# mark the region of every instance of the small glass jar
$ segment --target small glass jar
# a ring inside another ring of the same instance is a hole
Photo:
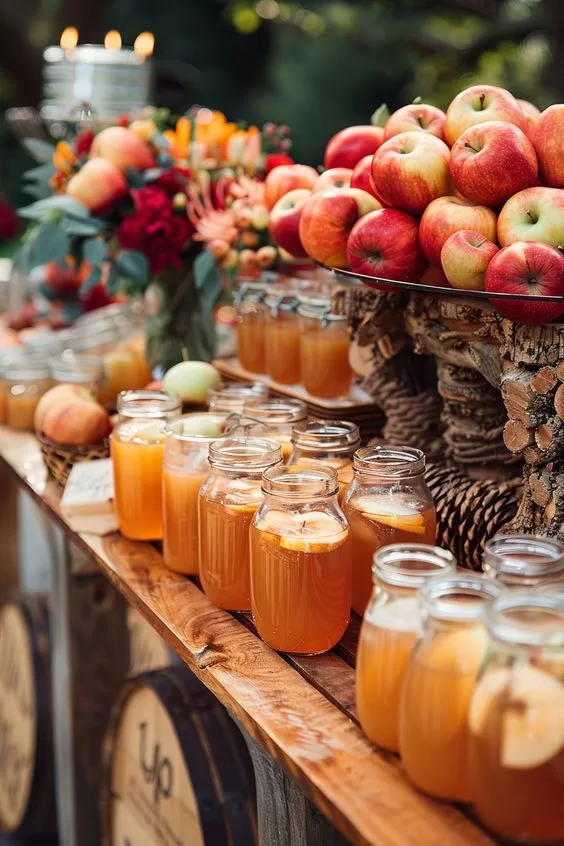
[[[268,398],[268,388],[265,384],[258,382],[232,382],[216,390],[211,391],[209,397],[209,410],[218,414],[241,413],[247,401],[252,400],[262,400]]]
[[[7,394],[6,387],[6,373],[12,364],[28,358],[21,347],[5,347],[0,349],[0,424],[6,423]]]
[[[37,405],[41,397],[51,386],[49,367],[33,359],[18,359],[7,365],[3,371],[5,383],[5,416],[6,424],[14,429],[34,432],[34,418]]]
[[[429,579],[437,575],[453,574],[457,566],[454,556],[446,550],[421,544],[394,544],[378,550],[374,557],[372,595],[366,610],[360,633],[356,666],[356,697],[357,711],[362,728],[371,741],[390,751],[399,752],[399,723],[401,691],[409,659],[421,630],[422,618],[418,592]]]
[[[196,413],[183,416],[167,425],[163,462],[163,525],[164,531],[163,556],[166,565],[175,572],[187,575],[197,575],[199,571],[199,550],[198,505],[200,488],[209,475],[208,453],[210,445],[225,436],[231,426],[236,425],[236,416],[229,419],[222,415],[210,413]]]
[[[260,637],[276,650],[298,654],[319,654],[331,649],[341,638],[347,626],[350,613],[351,563],[347,521],[337,501],[338,479],[336,471],[331,468],[276,467],[264,472],[262,486],[264,500],[253,521],[251,529],[251,591],[253,619]]]
[[[179,396],[171,396],[161,391],[127,391],[119,395],[117,405],[119,416],[119,422],[113,431],[110,440],[115,492],[115,507],[119,529],[124,536],[134,540],[161,540],[163,536],[163,516],[162,497],[163,458],[166,423],[179,417],[181,412],[181,401]]]
[[[50,359],[49,364],[51,378],[54,384],[77,384],[86,387],[96,394],[103,378],[103,366],[101,357],[79,355],[69,349],[60,355]]]
[[[337,471],[339,482],[339,489],[338,498],[341,505],[347,489],[353,478],[353,455],[360,447],[360,435],[358,427],[354,424],[346,421],[318,420],[303,421],[292,428],[292,452],[288,464],[297,466],[313,463],[331,467]]]
[[[25,336],[22,343],[24,348],[29,355],[38,358],[40,357],[47,358],[63,352],[66,345],[62,333],[45,330],[43,331],[36,331]],[[69,334],[65,332],[65,337]]]
[[[119,334],[115,326],[112,322],[106,321],[86,327],[77,327],[73,328],[71,337],[67,345],[76,352],[92,355],[103,355],[114,350],[119,340]]]
[[[120,392],[128,390],[140,390],[150,383],[152,376],[150,367],[145,357],[144,347],[145,341],[143,332],[137,332],[126,339],[113,344],[112,348],[103,354],[103,360],[104,378],[99,391],[99,401],[105,405],[115,406],[116,398]]]
[[[312,396],[330,399],[349,396],[353,378],[353,372],[349,362],[350,341],[347,317],[331,313],[330,307],[318,307],[314,304],[303,304],[297,308],[300,339],[301,380],[304,387]]]
[[[237,351],[239,362],[243,368],[253,373],[263,373],[265,369],[265,340],[269,315],[269,310],[264,301],[267,285],[258,283],[242,283],[237,291],[235,302],[237,309]]]
[[[564,545],[553,538],[522,535],[497,535],[486,543],[483,556],[483,572],[491,578],[498,580],[506,587],[533,587],[549,582],[564,581]]]
[[[472,800],[468,769],[468,710],[475,682],[488,648],[488,636],[484,623],[484,614],[488,603],[502,593],[502,587],[486,577],[462,571],[458,574],[433,577],[420,590],[423,615],[423,629],[409,660],[401,694],[399,744],[401,758],[407,774],[419,789],[435,797],[453,801],[468,802]]]
[[[469,768],[472,797],[479,816],[491,831],[505,840],[534,844],[564,844],[564,595],[550,596],[543,592],[523,589],[508,591],[493,602],[486,612],[486,623],[491,639],[491,647],[473,694],[469,711]]]
[[[245,414],[254,419],[259,423],[266,427],[267,436],[275,439],[281,444],[283,460],[287,462],[293,452],[292,439],[292,431],[295,426],[307,420],[307,408],[303,402],[296,400],[291,400],[272,398],[261,400],[248,400],[244,406]]]
[[[363,615],[372,591],[372,566],[374,553],[383,546],[394,543],[412,544],[421,543],[435,546],[436,517],[433,499],[425,481],[425,456],[420,450],[401,446],[374,446],[360,449],[354,454],[354,477],[347,491],[343,507],[351,529],[353,560],[352,608],[359,614]]]
[[[265,438],[231,438],[210,444],[209,451],[210,474],[199,491],[199,523],[200,539],[199,570],[202,587],[209,598],[220,608],[235,611],[245,611],[251,608],[250,576],[249,527],[262,500],[261,481],[263,472],[281,461],[281,451],[278,442]]]
[[[301,379],[300,356],[300,333],[297,314],[297,300],[294,293],[269,293],[264,301],[269,309],[269,317],[265,340],[265,371],[273,381],[286,385],[299,384]]]

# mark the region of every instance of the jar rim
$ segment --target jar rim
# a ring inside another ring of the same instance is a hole
[[[555,539],[532,535],[496,535],[485,543],[483,558],[484,572],[488,573],[492,571],[497,576],[503,576],[520,581],[551,578],[558,574],[564,574],[564,545]]]
[[[462,622],[482,620],[489,601],[501,595],[503,588],[494,581],[486,577],[475,573],[459,571],[451,575],[437,575],[427,580],[420,592],[420,597],[423,608],[429,618],[447,621],[458,621]],[[464,598],[477,601],[463,602]]]
[[[18,379],[29,380],[41,380],[50,378],[50,370],[48,365],[32,357],[21,357],[23,358],[15,359],[3,366],[2,371],[3,377],[8,381],[13,381]]]
[[[131,390],[119,392],[117,399],[117,410],[121,417],[133,418],[137,417],[158,418],[162,415],[180,411],[182,404],[180,396],[168,394],[162,391],[154,390]]]
[[[268,397],[268,387],[259,381],[252,382],[231,382],[209,392],[209,402],[216,400],[236,400],[240,401],[249,398],[254,399],[255,397],[260,399]]]
[[[310,304],[302,304],[297,307],[297,314],[302,317],[310,319],[315,319],[323,323],[345,322],[349,319],[345,315],[341,315],[333,313],[330,306],[323,308]]]
[[[275,440],[267,438],[242,438],[230,437],[223,439],[216,439],[210,444],[208,457],[211,467],[227,471],[246,471],[259,472],[267,469],[272,465],[280,463],[282,459],[281,445]]]
[[[533,589],[514,589],[506,591],[492,602],[485,612],[485,622],[491,636],[500,642],[518,646],[547,647],[564,648],[564,594],[552,596],[546,592]]]
[[[420,588],[431,578],[455,573],[457,564],[456,559],[450,551],[439,547],[416,543],[410,544],[397,543],[385,546],[374,553],[372,570],[373,582],[383,582],[389,585],[399,587]],[[421,566],[409,566],[410,562],[418,562]]]
[[[407,446],[382,445],[364,447],[356,451],[353,458],[354,467],[358,472],[375,475],[384,478],[401,478],[410,477],[422,474],[425,468],[425,454],[419,449]]]
[[[345,453],[350,454],[357,450],[360,446],[361,441],[359,429],[356,424],[340,420],[313,419],[300,421],[292,429],[292,435],[291,439],[293,446],[305,452],[327,451],[337,454]]]
[[[224,438],[228,435],[231,427],[227,425],[230,418],[236,418],[238,415],[225,415],[212,412],[193,412],[181,416],[167,422],[164,431],[166,436],[180,442],[199,444],[210,444],[217,440]],[[217,421],[218,425],[225,423],[226,427],[223,432],[213,436],[194,433],[184,433],[184,425],[187,420],[193,420],[198,417],[202,417],[211,420]]]
[[[339,487],[338,473],[332,468],[328,467],[276,466],[264,471],[262,478],[262,490],[264,494],[297,500],[326,498],[337,494]]]
[[[70,375],[74,376],[76,382],[76,377],[81,374],[85,378],[77,380],[81,383],[88,384],[93,378],[100,378],[103,374],[103,359],[99,356],[85,355],[69,350],[67,350],[57,355],[50,357],[48,362],[51,376],[54,380],[59,382],[67,380]]]
[[[306,405],[302,401],[296,400],[276,398],[256,399],[252,398],[244,403],[244,410],[260,422],[266,421],[272,425],[294,423],[307,419],[307,410]]]

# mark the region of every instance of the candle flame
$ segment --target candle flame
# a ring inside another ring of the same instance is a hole
[[[120,50],[122,45],[122,40],[121,36],[119,32],[115,30],[111,30],[106,33],[104,40],[104,45],[106,49],[116,50]]]
[[[74,48],[78,44],[79,34],[77,28],[73,27],[68,27],[61,33],[60,44],[61,48],[65,50],[69,50]]]
[[[134,44],[134,50],[140,57],[147,58],[153,54],[155,41],[154,35],[149,32],[142,32],[137,37]]]

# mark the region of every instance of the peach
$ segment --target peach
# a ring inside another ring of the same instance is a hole
[[[281,165],[273,169],[268,175],[265,181],[265,205],[270,211],[279,199],[290,191],[299,188],[305,188],[311,190],[316,182],[319,176],[318,172],[310,166],[298,164],[291,165]]]
[[[123,197],[127,191],[127,182],[121,171],[110,162],[102,158],[93,158],[86,162],[79,172],[72,177],[67,186],[67,194],[80,202],[94,213],[102,213]]]
[[[55,443],[72,446],[78,446],[98,443],[110,434],[112,428],[110,418],[105,409],[97,403],[89,391],[80,385],[63,384],[50,389],[40,400],[36,408],[34,421],[35,429]]]
[[[104,128],[94,139],[90,153],[90,158],[99,157],[111,163],[122,172],[130,168],[136,170],[146,170],[155,166],[155,160],[150,148],[137,134],[123,127]]]

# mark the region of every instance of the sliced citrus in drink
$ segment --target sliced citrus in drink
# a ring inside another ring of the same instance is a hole
[[[486,630],[482,623],[468,625],[463,625],[459,628],[438,632],[427,644],[422,644],[421,651],[421,660],[425,667],[434,670],[445,672],[468,673],[477,672],[487,651],[489,640]]]
[[[412,534],[425,534],[425,522],[422,514],[395,500],[379,497],[363,496],[353,500],[348,504],[358,511],[369,521]]]
[[[229,482],[226,489],[226,500],[225,507],[227,512],[235,514],[253,514],[262,502],[262,494],[260,482],[253,480],[237,479]]]
[[[334,517],[324,512],[317,511],[288,515],[291,519],[284,526],[284,532],[280,537],[280,546],[285,549],[302,552],[313,553],[320,553],[327,552],[343,543],[348,535],[348,528],[343,528],[342,524]]]
[[[150,444],[164,443],[166,436],[164,430],[164,421],[152,421],[152,422],[139,426],[137,426],[131,436],[131,440],[137,443]]]

